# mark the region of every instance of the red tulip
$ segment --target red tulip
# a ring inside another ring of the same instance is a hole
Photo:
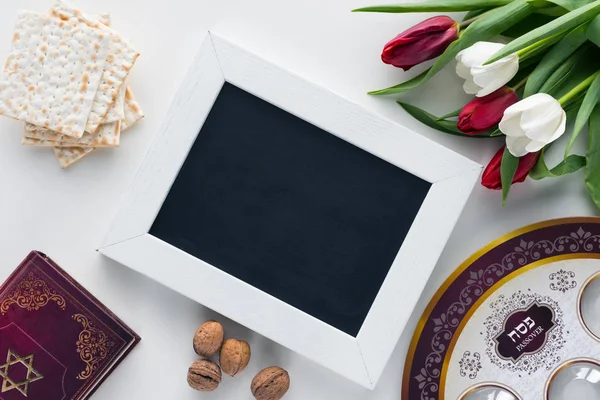
[[[477,135],[486,132],[498,124],[503,117],[505,109],[518,102],[518,97],[514,90],[505,86],[486,96],[482,97],[476,97],[464,107],[459,116],[457,127],[464,133],[471,136]]]
[[[426,20],[420,23],[395,37],[395,38],[385,45],[382,55],[382,59],[384,63],[393,65],[406,71],[414,66],[438,56],[443,53],[452,42],[458,39],[459,28],[457,22],[447,16],[437,16]]]
[[[499,190],[502,188],[501,177],[501,163],[505,147],[504,145],[494,156],[484,171],[482,177],[482,185],[489,189],[495,190]],[[536,163],[539,157],[539,152],[535,153],[529,153],[519,159],[519,164],[512,183],[524,182],[527,176]]]

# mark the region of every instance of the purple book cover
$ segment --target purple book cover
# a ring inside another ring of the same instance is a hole
[[[136,334],[64,271],[44,254],[35,251],[30,253],[0,288],[0,400],[78,400],[88,398],[124,357],[136,346],[140,339]]]

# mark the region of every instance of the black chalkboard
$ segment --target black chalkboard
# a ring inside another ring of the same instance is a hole
[[[356,336],[429,189],[430,184],[316,127],[305,121],[226,82],[216,101],[150,230],[151,234],[352,336]],[[177,265],[164,265],[177,273]]]

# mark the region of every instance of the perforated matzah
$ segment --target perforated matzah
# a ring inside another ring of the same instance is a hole
[[[116,100],[111,106],[102,121],[102,123],[120,121],[124,119],[124,111],[125,95],[127,87],[127,83],[125,83],[122,85]]]
[[[127,90],[125,105],[125,119],[121,124],[121,132],[125,131],[144,117],[143,111],[135,99],[131,91],[128,87]],[[94,147],[80,148],[64,148],[54,147],[54,151],[59,163],[63,169],[66,168],[88,155]]]
[[[128,86],[126,90],[125,100],[125,104],[124,111],[125,117],[121,125],[121,132],[122,132],[128,129],[143,118],[144,118],[144,114],[138,102],[137,102],[133,93]]]
[[[96,148],[93,147],[79,147],[75,148],[69,147],[54,147],[54,152],[62,168],[64,169],[88,155]],[[134,96],[130,93],[126,102],[126,117],[122,124],[121,132],[125,131],[144,117],[144,115],[141,109],[133,97]]]
[[[22,144],[29,146],[86,147],[118,147],[120,143],[121,121],[111,123],[101,124],[94,134],[86,133],[79,139],[58,135],[54,132],[29,124],[26,125]]]
[[[13,39],[12,47],[3,71],[0,75],[0,114],[35,124],[75,138],[83,135],[101,77],[107,55],[110,36],[78,21],[65,21],[28,11],[20,12]]]
[[[24,138],[37,139],[41,141],[25,141],[21,144],[28,145],[47,145],[40,140],[49,141],[53,141],[80,145],[84,147],[90,146],[101,147],[114,147],[119,145],[120,138],[120,134],[115,132],[115,136],[111,136],[112,128],[106,127],[104,123],[100,127],[93,135],[87,132],[80,139],[70,138],[52,131],[29,124],[25,124]],[[130,88],[126,86],[125,102],[124,111],[125,116],[121,123],[120,132],[122,132],[130,127],[145,116],[134,96]]]
[[[121,34],[101,23],[94,16],[89,16],[62,0],[57,0],[50,13],[64,21],[76,21],[87,24],[90,28],[98,30],[107,34],[109,38],[109,48],[101,81],[87,122],[86,131],[94,133],[106,115],[106,121],[113,121],[120,120],[122,115],[117,114],[117,108],[111,109],[111,105],[117,100],[121,87],[139,55],[133,47]],[[116,115],[107,115],[109,109],[114,110]]]
[[[90,146],[82,146],[75,144],[64,143],[60,142],[52,141],[41,139],[36,139],[27,137],[23,137],[21,143],[24,146],[48,147],[92,147]]]
[[[54,148],[54,152],[60,165],[63,169],[67,168],[84,157],[96,149],[89,147],[85,148],[81,147],[64,147],[62,148]]]

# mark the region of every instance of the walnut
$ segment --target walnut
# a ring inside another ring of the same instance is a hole
[[[196,390],[208,392],[213,391],[220,385],[222,375],[220,367],[215,363],[209,360],[200,360],[194,362],[189,369],[187,380],[190,387]]]
[[[280,400],[286,393],[290,386],[290,378],[288,372],[279,367],[270,367],[263,370],[256,375],[252,381],[251,386],[251,390],[254,397],[258,400]]]
[[[201,325],[196,332],[193,341],[193,346],[196,353],[203,357],[209,357],[215,354],[220,348],[223,342],[224,336],[223,326],[218,322],[210,320]]]
[[[222,346],[220,352],[220,364],[223,372],[232,377],[242,372],[247,366],[251,357],[251,350],[249,345],[247,342],[234,339],[228,339]]]

